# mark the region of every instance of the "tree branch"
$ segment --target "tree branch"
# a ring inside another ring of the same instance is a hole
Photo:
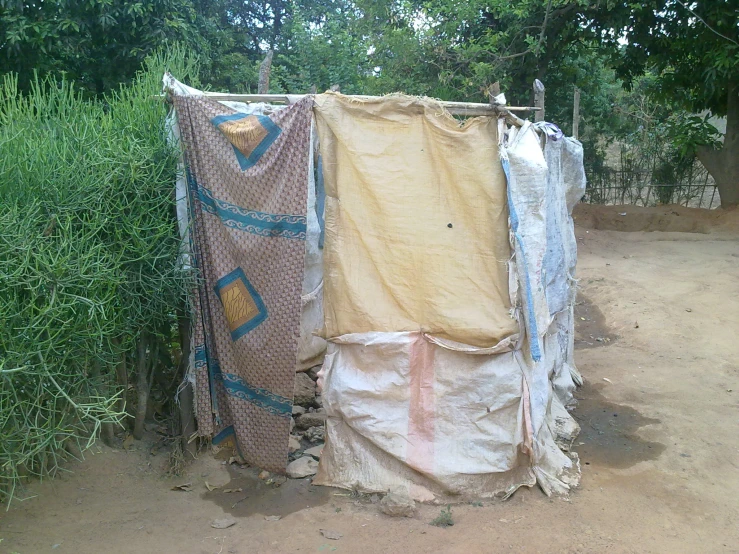
[[[545,17],[542,25],[537,49],[537,53],[540,53],[544,39],[547,25],[549,19],[552,2],[552,0],[549,0],[546,8]]]
[[[504,61],[524,56],[532,52],[531,48],[524,51],[519,53],[503,56],[496,57],[498,61]]]
[[[727,36],[722,34],[709,25],[704,19],[680,0],[676,0],[681,6],[689,12],[697,19],[702,23],[711,31],[718,36],[738,46],[739,46],[739,42],[738,42]]]

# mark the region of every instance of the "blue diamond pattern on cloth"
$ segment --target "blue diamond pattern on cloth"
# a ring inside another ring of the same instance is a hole
[[[267,309],[261,297],[248,280],[243,270],[239,267],[218,280],[215,289],[222,303],[225,315],[229,325],[232,340],[237,340],[267,319]]]
[[[246,170],[255,165],[261,157],[275,141],[282,131],[268,116],[237,113],[233,114],[216,116],[210,120],[230,142],[242,171]]]

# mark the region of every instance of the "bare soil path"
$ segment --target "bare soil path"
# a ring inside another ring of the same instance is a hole
[[[36,498],[15,504],[0,516],[0,552],[37,553],[175,553],[188,554],[328,552],[364,553],[619,552],[739,552],[739,234],[734,213],[731,226],[699,213],[620,214],[618,207],[580,212],[578,229],[580,293],[578,308],[577,363],[586,381],[575,414],[583,430],[576,444],[583,466],[582,486],[566,501],[546,498],[538,489],[518,491],[509,501],[451,507],[455,526],[441,529],[427,524],[440,513],[439,506],[423,506],[415,519],[393,519],[382,515],[369,498],[354,498],[343,491],[314,487],[306,481],[289,481],[277,489],[259,480],[253,470],[242,470],[204,454],[179,479],[163,476],[166,454],[151,455],[144,441],[128,451],[97,447],[59,479],[31,486]],[[603,229],[628,226],[633,214],[633,227],[678,228],[694,232],[620,232]],[[233,515],[237,524],[221,531],[210,527],[211,520]],[[342,533],[337,541],[323,537],[320,528]],[[192,492],[172,491],[173,485],[192,482]],[[209,492],[204,482],[221,488]],[[222,492],[241,487],[242,492]],[[279,515],[279,521],[264,520]]]

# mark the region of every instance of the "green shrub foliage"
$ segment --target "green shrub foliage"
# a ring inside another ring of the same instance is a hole
[[[68,81],[38,78],[28,93],[20,93],[15,76],[5,75],[0,86],[0,495],[6,501],[15,496],[24,477],[53,475],[59,469],[60,457],[79,455],[107,424],[130,424],[132,407],[139,395],[129,394],[141,381],[168,394],[168,387],[177,387],[177,310],[183,308],[191,277],[178,264],[179,241],[174,208],[174,186],[179,152],[167,141],[165,127],[166,105],[157,99],[163,71],[168,68],[193,81],[193,66],[176,47],[166,58],[156,54],[132,83],[100,100],[85,100]]]

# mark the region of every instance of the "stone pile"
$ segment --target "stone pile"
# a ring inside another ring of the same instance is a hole
[[[325,427],[326,415],[322,405],[320,394],[316,394],[316,386],[317,374],[321,366],[316,366],[305,371],[301,371],[296,374],[294,397],[289,444],[289,463],[287,469],[288,476],[292,478],[302,478],[310,476],[316,473],[325,435]]]

